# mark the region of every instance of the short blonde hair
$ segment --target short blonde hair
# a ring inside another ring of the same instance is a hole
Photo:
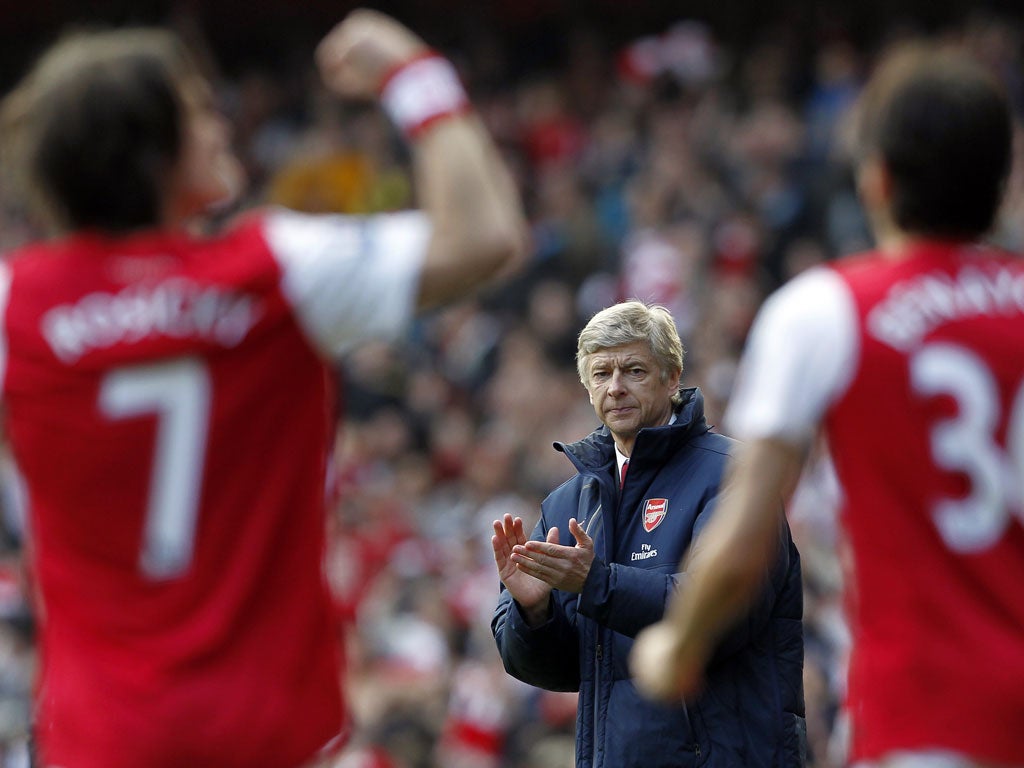
[[[684,364],[685,351],[671,314],[665,307],[636,300],[629,300],[608,307],[596,313],[579,334],[576,359],[578,375],[582,384],[589,389],[586,366],[589,356],[601,350],[642,341],[646,342],[659,365],[663,382],[675,371],[682,373]],[[673,402],[678,402],[678,396],[674,396]]]

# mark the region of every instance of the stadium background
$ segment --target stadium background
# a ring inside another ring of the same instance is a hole
[[[593,310],[629,295],[656,300],[671,308],[688,349],[684,382],[704,388],[711,423],[719,420],[750,319],[766,292],[802,269],[871,244],[849,174],[850,108],[880,49],[914,33],[942,36],[968,44],[1004,81],[1019,112],[1024,103],[1020,13],[1015,2],[897,0],[667,3],[430,0],[375,5],[407,22],[455,60],[521,184],[535,238],[531,267],[513,285],[424,319],[407,345],[365,347],[344,365],[345,405],[333,464],[328,572],[338,597],[339,641],[346,637],[360,735],[343,768],[567,768],[572,765],[573,695],[542,693],[505,676],[487,628],[497,589],[488,542],[491,520],[508,511],[534,521],[541,497],[571,472],[565,458],[549,449],[552,439],[577,439],[596,423],[574,371],[575,333]],[[370,212],[414,205],[405,151],[377,110],[327,100],[310,70],[312,45],[351,4],[238,0],[163,2],[37,0],[29,5],[1,0],[0,89],[9,87],[38,52],[66,26],[166,22],[195,45],[213,76],[253,184],[244,206],[281,203],[309,210]],[[808,720],[814,768],[844,767],[841,702],[846,637],[833,515],[836,492],[824,462],[808,470],[789,511],[805,562]],[[34,648],[21,559],[24,535],[18,486],[6,461],[0,486],[0,768],[24,766]],[[1011,248],[1024,246],[1024,201],[1017,167],[997,237]],[[32,223],[6,198],[0,176],[0,252],[33,235]]]

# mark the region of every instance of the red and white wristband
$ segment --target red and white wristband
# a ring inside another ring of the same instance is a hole
[[[445,118],[466,114],[472,107],[453,65],[443,57],[433,52],[428,52],[395,68],[385,79],[382,86],[380,99],[382,107],[399,129],[410,139],[416,139],[431,125]]]

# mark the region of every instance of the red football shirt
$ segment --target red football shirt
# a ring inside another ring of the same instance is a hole
[[[332,436],[330,375],[326,362],[366,337],[394,337],[408,322],[427,233],[423,217],[400,215],[360,220],[276,212],[258,216],[218,238],[202,239],[154,234],[112,239],[88,234],[30,247],[13,255],[3,269],[3,398],[8,436],[28,490],[31,537],[40,596],[42,661],[37,718],[42,764],[72,768],[298,766],[337,739],[346,727],[337,636],[323,574],[325,461]]]
[[[849,674],[848,704],[853,721],[853,759],[875,759],[891,751],[944,749],[987,760],[1014,763],[1024,754],[1024,603],[1020,596],[1024,567],[1024,261],[1008,255],[955,244],[929,243],[912,246],[898,260],[871,253],[798,278],[766,303],[752,335],[729,418],[740,436],[807,441],[817,423],[823,422],[844,495],[843,521],[853,548],[851,623],[854,645]]]

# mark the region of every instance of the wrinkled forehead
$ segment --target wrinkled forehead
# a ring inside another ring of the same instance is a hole
[[[599,367],[625,367],[633,364],[640,363],[646,366],[657,366],[657,361],[646,341],[636,341],[628,344],[599,349],[590,354],[586,360],[586,367],[588,371],[592,371]]]

